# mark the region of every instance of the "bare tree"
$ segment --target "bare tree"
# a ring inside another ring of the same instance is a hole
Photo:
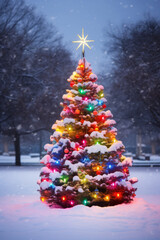
[[[149,129],[154,126],[158,128],[160,127],[160,80],[160,71],[159,67],[160,63],[160,22],[148,17],[148,19],[123,28],[115,33],[111,32],[106,35],[110,37],[110,42],[106,41],[105,46],[112,55],[112,59],[114,63],[114,67],[112,69],[112,97],[118,109],[126,120],[130,119],[135,127]]]
[[[52,114],[54,111],[53,99],[55,100],[59,92],[58,85],[56,82],[61,83],[66,72],[72,64],[70,53],[65,49],[61,42],[61,38],[57,33],[54,27],[49,25],[41,16],[36,15],[34,9],[26,5],[23,0],[1,0],[0,5],[0,89],[0,110],[1,114],[0,119],[0,129],[1,133],[14,137],[16,157],[16,164],[20,166],[20,135],[38,131],[42,129],[50,129],[50,123],[49,119],[53,118]],[[45,110],[43,113],[43,105]]]

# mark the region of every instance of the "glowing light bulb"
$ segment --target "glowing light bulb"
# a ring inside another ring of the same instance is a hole
[[[81,181],[82,183],[86,183],[87,179],[85,178],[84,177]]]
[[[73,128],[69,127],[68,130],[71,131],[72,129]]]
[[[94,110],[94,105],[90,104],[87,106],[87,110],[91,112],[92,111]]]
[[[54,188],[55,188],[55,185],[52,183],[50,183],[49,187]]]
[[[85,95],[86,93],[86,92],[83,88],[79,88],[78,91],[81,95]]]
[[[103,100],[98,100],[98,104],[99,106],[103,104]]]
[[[103,97],[104,97],[104,93],[101,93],[100,96]]]
[[[73,205],[75,203],[72,201],[70,201],[70,204]]]
[[[98,165],[97,170],[100,170],[100,167]]]
[[[62,201],[66,201],[66,197],[64,196],[62,196]]]
[[[98,195],[94,194],[94,198],[97,198],[97,196]]]
[[[121,197],[120,196],[119,192],[118,194],[117,192],[117,198]]]
[[[84,205],[87,205],[88,202],[87,199],[84,199],[83,202]]]
[[[111,163],[109,166],[108,164],[108,168],[111,169],[112,167]]]
[[[108,195],[105,197],[106,202],[107,201],[111,200],[110,199]]]
[[[45,198],[43,197],[41,197],[41,201],[44,202],[45,200]]]

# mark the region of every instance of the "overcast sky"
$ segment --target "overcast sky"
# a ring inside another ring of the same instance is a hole
[[[48,21],[53,23],[56,27],[59,33],[63,36],[63,40],[71,51],[75,57],[77,61],[81,58],[81,51],[80,49],[76,51],[77,44],[71,42],[74,40],[78,40],[77,34],[81,35],[83,26],[85,35],[89,34],[88,35],[88,39],[95,40],[95,42],[90,44],[93,50],[86,49],[86,59],[91,63],[92,67],[94,73],[98,73],[102,70],[103,62],[107,57],[107,53],[103,49],[104,31],[110,27],[108,26],[117,27],[123,25],[127,25],[135,22],[139,20],[144,18],[145,15],[149,14],[159,19],[160,13],[160,0],[93,0],[26,0],[27,5],[34,5],[39,13],[41,13],[46,17]],[[107,74],[107,68],[106,71]]]

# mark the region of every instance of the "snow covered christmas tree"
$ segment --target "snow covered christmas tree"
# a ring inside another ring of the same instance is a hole
[[[39,183],[40,187],[41,201],[48,203],[50,207],[57,204],[65,208],[74,206],[78,204],[83,204],[89,206],[95,205],[104,206],[110,206],[122,203],[130,202],[134,198],[136,189],[131,185],[137,181],[137,178],[128,179],[129,175],[128,166],[132,166],[132,160],[122,155],[124,151],[124,144],[116,139],[117,130],[114,126],[116,122],[112,118],[112,114],[110,110],[106,110],[106,99],[103,92],[104,87],[95,83],[97,80],[97,75],[93,74],[90,65],[84,57],[84,47],[86,39],[82,33],[81,42],[83,39],[83,57],[79,62],[76,71],[71,75],[69,79],[71,89],[66,91],[68,93],[63,95],[63,109],[61,113],[61,120],[57,120],[52,127],[55,131],[50,138],[51,144],[46,144],[44,148],[48,153],[40,160],[45,166],[41,170]]]

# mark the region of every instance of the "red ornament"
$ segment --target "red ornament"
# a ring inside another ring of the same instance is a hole
[[[75,83],[74,82],[74,81],[72,81],[71,80],[70,85],[72,88]]]
[[[77,134],[74,136],[77,138],[81,137]]]
[[[82,79],[80,78],[78,78],[78,82],[82,82]]]
[[[64,151],[66,154],[70,151],[66,148]]]
[[[84,119],[82,119],[79,121],[83,124],[84,123]]]
[[[80,110],[78,109],[76,109],[75,112],[75,114],[80,114]]]
[[[93,112],[93,115],[97,115],[98,113],[95,109]]]
[[[106,108],[106,104],[103,104],[102,107],[105,108]]]

